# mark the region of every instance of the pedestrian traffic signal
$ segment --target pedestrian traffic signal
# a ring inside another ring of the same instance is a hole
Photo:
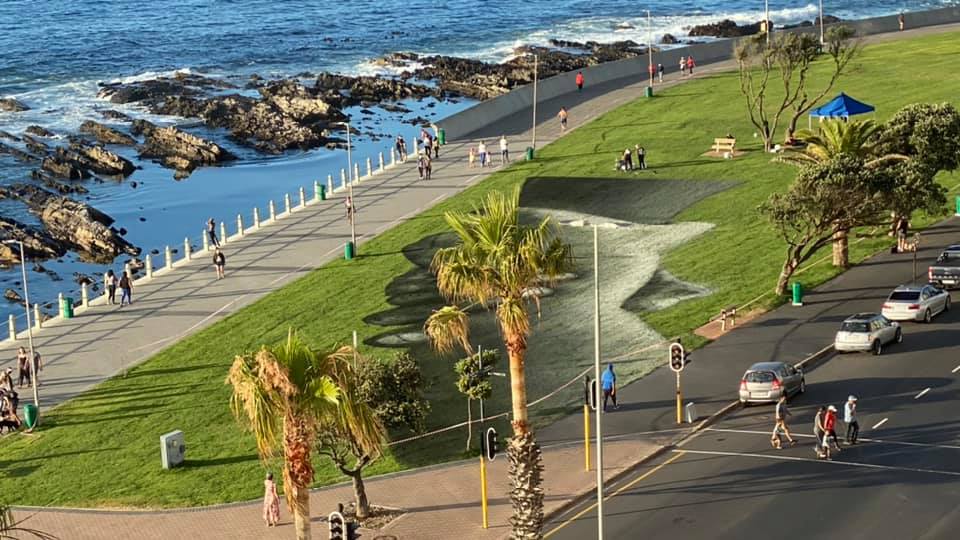
[[[497,437],[497,433],[495,429],[491,427],[485,433],[483,438],[481,439],[482,451],[488,461],[493,461],[499,450],[499,443]]]
[[[589,380],[588,386],[589,390],[587,396],[588,400],[588,404],[593,411],[597,410],[598,402],[598,385],[596,379]]]
[[[346,540],[345,533],[347,530],[346,522],[342,513],[334,511],[328,516],[329,534],[329,540]]]
[[[683,346],[679,343],[671,343],[669,350],[669,357],[670,369],[676,372],[680,372],[684,369],[686,362],[686,355]]]
[[[360,526],[356,521],[351,521],[347,523],[347,540],[358,540],[361,536],[358,531]]]

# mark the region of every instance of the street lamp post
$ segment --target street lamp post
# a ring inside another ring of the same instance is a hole
[[[22,272],[26,318],[28,333],[28,339],[31,369],[31,373],[33,396],[34,404],[38,411],[37,424],[39,424],[39,398],[37,382],[38,377],[37,372],[38,365],[37,365],[32,332],[32,326],[28,288],[24,247],[22,241],[16,240],[5,240],[4,243],[8,245],[19,244],[20,260]]]
[[[345,126],[347,134],[348,180],[347,184],[348,190],[348,196],[350,200],[350,213],[349,218],[351,230],[351,243],[355,252],[357,248],[356,240],[355,219],[356,212],[355,211],[356,201],[354,200],[352,187],[354,179],[352,156],[351,134],[351,130],[349,121],[343,121],[336,124]]]
[[[648,70],[649,78],[648,93],[652,92],[652,90],[654,83],[654,75],[655,75],[653,63],[653,43],[652,24],[650,12],[651,11],[647,10],[648,30]]]
[[[765,21],[764,19],[765,36],[766,44],[769,45],[770,41],[771,26],[770,22],[769,11],[769,4],[768,0],[765,0],[765,9],[764,13]]]
[[[531,146],[535,151],[536,147],[536,138],[537,116],[537,104],[538,70],[538,55],[534,53],[534,75],[533,86],[532,109],[532,137]]]
[[[820,43],[822,47],[825,43],[824,32],[824,19],[823,4],[823,0],[819,0],[819,17]]]

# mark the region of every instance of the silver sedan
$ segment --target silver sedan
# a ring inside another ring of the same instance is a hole
[[[888,319],[899,321],[917,321],[930,322],[935,315],[950,309],[951,300],[949,293],[930,285],[919,285],[915,286],[900,286],[893,291],[883,305],[882,315]]]

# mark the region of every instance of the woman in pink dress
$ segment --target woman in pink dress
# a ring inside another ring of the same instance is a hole
[[[279,519],[280,503],[272,473],[268,473],[264,482],[265,490],[263,508],[263,518],[269,527],[278,525]]]

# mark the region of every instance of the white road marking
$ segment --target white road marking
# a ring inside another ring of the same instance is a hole
[[[833,465],[855,467],[904,472],[915,472],[960,477],[960,472],[935,470],[931,469],[911,468],[854,462],[850,462],[829,460],[823,460],[812,458],[805,458],[795,456],[747,453],[695,450],[685,449],[672,451],[693,454],[712,455],[734,457],[749,457],[763,459],[804,462]]]
[[[960,365],[958,365],[958,366],[954,368],[951,372],[951,373],[955,373],[959,371],[960,371]]]
[[[871,429],[877,429],[888,421],[888,418],[885,418],[883,419],[872,427]]]
[[[918,399],[923,396],[930,391],[930,388],[928,387],[915,396],[914,399]]]
[[[924,443],[868,438],[861,438],[857,440],[860,442],[908,446],[930,448],[936,448],[956,450],[960,450],[960,446],[954,445],[947,445]],[[720,428],[707,428],[704,431],[763,435],[769,438],[770,431],[726,429]],[[791,433],[796,438],[814,438],[815,436],[811,434],[797,433]]]

